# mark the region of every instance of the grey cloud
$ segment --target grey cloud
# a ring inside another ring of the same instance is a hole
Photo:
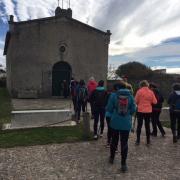
[[[113,25],[117,25],[118,22],[126,16],[129,15],[135,11],[143,1],[144,0],[111,0],[104,9],[100,9],[98,14],[93,18],[94,25],[98,26],[98,27],[102,28]]]

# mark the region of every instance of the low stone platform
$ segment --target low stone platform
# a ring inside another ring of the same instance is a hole
[[[12,108],[13,110],[11,114],[12,115],[11,122],[12,123],[3,125],[3,130],[10,129],[15,129],[28,128],[39,127],[52,126],[73,125],[77,124],[73,121],[72,116],[74,112],[72,101],[71,99],[56,98],[53,98],[49,99],[12,99]],[[90,111],[90,108],[88,104],[88,111]]]
[[[161,111],[160,118],[161,121],[170,121],[169,108],[170,107],[163,107]]]
[[[25,111],[12,111],[11,115],[12,113],[11,125],[10,129],[29,128],[38,127],[42,127],[49,126],[54,124],[58,124],[66,121],[71,120],[72,115],[72,111],[70,110],[27,110]]]
[[[64,99],[52,98],[50,99],[12,99],[12,107],[14,111],[16,111],[21,110],[19,111],[26,110],[51,110],[59,109],[57,110],[66,109],[73,109],[72,104],[72,103],[71,99]]]

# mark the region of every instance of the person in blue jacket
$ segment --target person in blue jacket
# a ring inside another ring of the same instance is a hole
[[[110,126],[111,116],[112,114],[106,110],[105,117],[106,117],[107,129],[107,143],[106,147],[108,147],[109,149],[110,145],[112,138],[112,131]],[[114,92],[115,94],[118,89],[119,84],[114,84],[113,87],[113,91],[107,95],[107,99],[106,106],[107,106],[108,101],[110,97],[110,95],[111,97]]]
[[[128,143],[129,133],[131,129],[132,123],[132,116],[134,112],[135,114],[136,108],[136,107],[134,99],[131,93],[126,87],[125,83],[121,82],[119,85],[119,90],[111,95],[108,101],[108,106],[107,104],[106,111],[110,113],[111,113],[111,117],[110,126],[112,130],[112,139],[110,147],[110,156],[109,161],[112,165],[113,164],[115,156],[115,152],[118,144],[119,135],[120,136],[121,150],[121,168],[122,172],[126,172],[128,168],[127,167],[126,161],[128,152]]]
[[[169,94],[168,103],[170,107],[169,112],[170,112],[170,116],[171,128],[173,136],[173,143],[177,143],[177,142],[180,138],[180,83],[174,83],[172,87],[172,91],[170,95]]]

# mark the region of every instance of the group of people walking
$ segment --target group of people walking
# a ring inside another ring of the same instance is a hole
[[[75,112],[77,112],[78,118],[78,122],[80,119],[81,107],[83,112],[85,112],[85,107],[87,106],[87,102],[89,102],[91,107],[91,116],[94,121],[94,139],[97,140],[98,138],[103,136],[104,126],[104,120],[106,117],[107,129],[108,127],[107,136],[107,147],[110,147],[110,152],[109,163],[113,164],[119,140],[120,140],[121,150],[121,170],[126,173],[127,169],[127,165],[126,161],[128,153],[128,144],[129,134],[132,129],[132,119],[133,115],[137,117],[136,140],[135,144],[140,146],[141,128],[142,130],[143,121],[145,122],[146,140],[146,144],[149,146],[151,143],[151,136],[157,137],[157,127],[160,131],[163,138],[165,136],[165,132],[163,128],[159,119],[164,99],[156,84],[154,83],[148,83],[148,81],[144,80],[139,83],[139,88],[133,98],[133,90],[131,85],[125,81],[119,81],[119,83],[114,84],[112,92],[107,92],[104,86],[104,81],[100,80],[97,84],[93,77],[91,77],[86,87],[85,83],[82,79],[79,83],[72,79],[71,86],[71,93]],[[173,142],[176,143],[180,137],[180,84],[177,83],[173,85],[172,92],[169,97],[168,102],[170,109],[170,114],[171,126],[173,137]],[[150,122],[152,122],[152,131],[151,133],[150,126]],[[97,126],[100,119],[100,127]],[[176,128],[176,123],[178,125]]]

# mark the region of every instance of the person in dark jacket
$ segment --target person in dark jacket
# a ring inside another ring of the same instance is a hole
[[[76,101],[77,103],[77,109],[76,111],[77,115],[77,119],[79,123],[80,120],[81,108],[84,113],[85,111],[85,109],[87,104],[88,92],[86,87],[85,84],[84,80],[80,80],[79,84],[77,88],[77,93],[76,91],[77,97],[76,95],[77,99]]]
[[[71,79],[70,88],[71,96],[73,104],[74,111],[76,111],[77,107],[76,108],[77,105],[77,101],[76,103],[77,99],[77,94],[76,90],[77,92],[78,82],[73,78]]]
[[[162,136],[164,137],[165,133],[164,129],[163,128],[159,119],[162,107],[162,103],[164,102],[164,99],[161,93],[157,87],[158,86],[154,83],[150,83],[149,88],[150,86],[150,88],[153,92],[157,100],[157,104],[153,104],[152,107],[152,113],[151,117],[153,130],[151,134],[151,135],[156,137],[157,135],[157,127],[158,127],[160,131]]]
[[[126,162],[128,151],[128,143],[129,133],[131,129],[132,123],[132,116],[135,111],[136,111],[136,107],[134,99],[129,90],[127,89],[125,84],[121,82],[121,87],[119,86],[120,89],[115,93],[114,94],[113,92],[108,101],[108,106],[107,104],[106,110],[111,113],[111,117],[110,126],[112,129],[112,139],[110,147],[110,156],[109,161],[112,165],[113,164],[115,156],[115,152],[118,144],[119,137],[120,135],[121,149],[121,169],[123,172],[127,171],[127,166]]]
[[[180,140],[180,83],[174,83],[172,89],[173,89],[168,99],[168,103],[170,107],[169,111],[170,111],[171,128],[173,136],[173,142],[176,143],[179,138]],[[177,123],[177,128],[176,126]]]
[[[100,120],[100,137],[104,136],[103,135],[104,126],[105,110],[107,94],[107,92],[104,87],[104,81],[102,80],[101,79],[98,83],[98,87],[92,92],[91,97],[91,102],[93,103],[94,109],[94,139],[97,140],[98,138],[98,129],[97,131],[98,127],[97,129],[99,118]]]

